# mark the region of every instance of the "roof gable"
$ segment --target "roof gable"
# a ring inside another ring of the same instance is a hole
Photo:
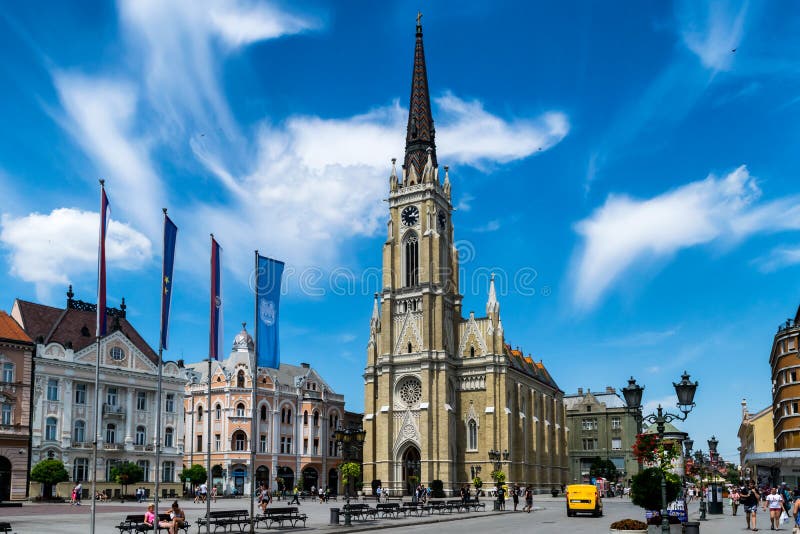
[[[0,311],[0,340],[16,342],[24,344],[32,344],[32,340],[24,331],[14,318],[9,315],[4,311]]]

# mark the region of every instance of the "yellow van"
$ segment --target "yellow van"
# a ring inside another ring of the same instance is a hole
[[[578,512],[589,513],[596,517],[602,516],[603,510],[602,499],[596,486],[589,484],[575,484],[566,486],[566,504],[568,517],[575,516]]]

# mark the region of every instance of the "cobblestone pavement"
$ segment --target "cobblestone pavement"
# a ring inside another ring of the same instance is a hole
[[[510,500],[506,512],[459,513],[397,519],[381,519],[365,522],[355,521],[352,529],[329,525],[330,508],[342,506],[342,502],[321,504],[309,500],[302,503],[299,509],[310,516],[306,530],[298,527],[297,531],[338,532],[348,531],[365,532],[387,529],[391,532],[428,533],[435,527],[437,534],[492,531],[513,532],[534,531],[538,534],[563,533],[568,525],[569,534],[603,534],[608,532],[610,523],[623,518],[642,518],[643,512],[625,499],[606,499],[604,518],[593,518],[588,516],[566,517],[563,498],[537,496],[534,513],[513,512]],[[41,534],[55,531],[59,534],[85,534],[89,532],[90,502],[79,507],[66,504],[27,504],[21,508],[0,508],[0,520],[10,522],[16,534]],[[96,534],[116,534],[115,526],[127,514],[144,512],[145,506],[135,503],[97,503]],[[701,523],[700,530],[703,534],[718,534],[745,531],[744,519],[741,515],[732,517],[728,508],[722,516],[709,516],[709,520]],[[213,510],[249,509],[249,502],[243,499],[226,499],[211,505]],[[205,506],[188,501],[180,501],[191,523],[205,512]],[[769,530],[765,513],[758,513],[759,531]],[[690,506],[690,520],[698,520],[698,504],[693,502]],[[165,510],[171,502],[162,501],[161,505]],[[782,530],[789,533],[792,528],[787,524]],[[271,532],[265,529],[256,529],[260,533]],[[197,533],[197,528],[193,525],[191,533]],[[486,506],[491,510],[490,500]]]

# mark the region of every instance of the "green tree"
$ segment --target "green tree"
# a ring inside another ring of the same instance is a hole
[[[667,502],[673,502],[677,497],[681,486],[679,478],[675,475],[671,473],[663,473],[661,469],[657,467],[652,467],[642,471],[633,477],[631,487],[631,501],[636,505],[648,510],[660,510],[662,505],[661,496],[661,482],[662,476],[666,476],[666,492]]]
[[[735,486],[741,486],[741,478],[740,473],[735,464],[731,463],[726,463],[725,467],[727,471],[725,477],[729,482]]]
[[[342,481],[348,493],[349,493],[350,483],[351,481],[355,481],[361,474],[361,466],[356,462],[346,462],[341,464],[339,468],[342,476]]]
[[[483,484],[483,483],[480,477],[479,476],[475,476],[472,481],[475,488],[479,491]]]
[[[36,464],[32,469],[30,477],[32,481],[41,482],[44,486],[44,496],[49,498],[52,494],[52,486],[58,483],[68,481],[69,475],[62,461],[54,459],[46,459]]]
[[[608,460],[604,460],[599,457],[595,457],[592,462],[589,472],[591,477],[601,477],[611,481],[616,481],[618,477],[618,472],[616,467],[612,461]]]
[[[491,478],[496,482],[498,486],[502,485],[505,481],[506,480],[506,476],[504,472],[500,470],[496,470],[491,473]]]
[[[178,478],[184,483],[189,482],[193,488],[202,483],[207,481],[207,470],[201,464],[195,464],[188,468],[184,468]]]
[[[130,484],[135,484],[142,481],[144,477],[143,469],[134,463],[130,462],[123,462],[112,467],[110,475],[113,480],[122,486],[122,494],[123,496],[127,494],[127,486]]]

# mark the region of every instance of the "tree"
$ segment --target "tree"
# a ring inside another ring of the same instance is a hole
[[[180,480],[184,483],[189,482],[193,488],[202,483],[207,481],[207,470],[201,464],[195,464],[190,467],[183,469],[179,476]]]
[[[483,484],[482,480],[479,476],[475,476],[472,481],[474,486],[476,489],[476,491],[480,490]]]
[[[356,480],[361,474],[361,466],[356,462],[346,462],[341,464],[339,469],[342,475],[342,482],[349,494],[349,484],[351,480]]]
[[[41,482],[44,486],[44,496],[49,498],[52,494],[52,486],[58,483],[68,481],[69,475],[62,461],[55,459],[46,459],[36,464],[32,469],[30,477],[32,481]]]
[[[130,484],[135,484],[142,481],[144,477],[143,469],[137,465],[131,462],[123,462],[112,467],[110,475],[113,480],[122,486],[122,494],[123,496],[127,494],[127,486]]]
[[[491,473],[491,478],[495,481],[498,486],[500,486],[505,482],[506,478],[506,476],[504,472],[500,470],[496,470]]]
[[[666,476],[666,492],[667,502],[675,501],[679,493],[681,485],[678,477],[671,473],[663,473],[661,469],[657,467],[652,467],[644,470],[633,477],[631,487],[631,501],[636,505],[648,510],[660,510],[662,505],[661,494],[661,482],[662,476]]]
[[[741,486],[741,478],[740,473],[735,464],[731,463],[727,463],[725,467],[727,471],[725,477],[729,482],[735,486]]]
[[[595,457],[592,462],[589,473],[593,477],[601,477],[611,481],[616,481],[618,477],[618,472],[616,467],[612,461],[608,460],[604,460],[599,457]]]

